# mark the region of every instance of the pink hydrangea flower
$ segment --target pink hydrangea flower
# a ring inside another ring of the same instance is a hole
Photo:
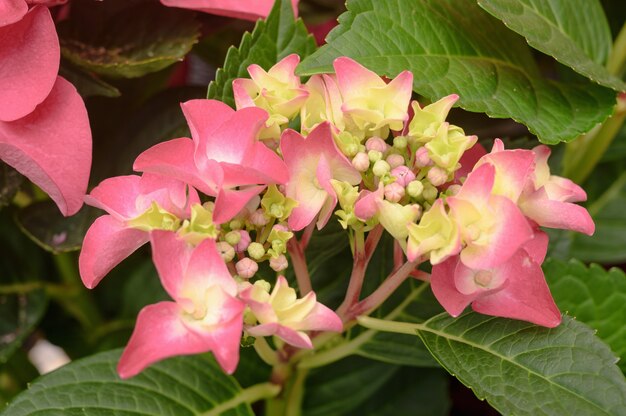
[[[244,1],[240,0],[161,0],[161,3],[166,6],[190,9],[210,14],[218,15],[254,21],[258,19],[267,17],[274,3],[274,0],[248,0]],[[298,4],[299,0],[292,0],[292,5],[296,17],[298,13]]]
[[[317,301],[314,292],[310,292],[302,298],[298,300],[295,290],[289,287],[288,282],[283,276],[279,276],[275,286],[270,295],[262,281],[257,284],[248,286],[240,294],[240,298],[244,300],[258,321],[258,325],[246,327],[246,331],[253,336],[266,336],[275,335],[292,346],[309,349],[313,348],[311,340],[305,331],[326,331],[341,332],[343,328],[343,323],[336,313]]]
[[[319,214],[317,225],[319,230],[327,223],[337,203],[337,195],[329,180],[334,179],[347,182],[353,185],[360,183],[361,175],[338,149],[332,136],[330,125],[326,122],[316,127],[306,138],[294,131],[289,129],[284,132],[281,139],[281,150],[289,171],[289,180],[286,186],[286,196],[297,201],[299,205],[294,208],[288,220],[291,229],[298,230],[305,228]]]
[[[153,259],[163,286],[174,301],[166,301],[147,306],[140,311],[134,331],[120,359],[118,372],[122,378],[132,377],[154,362],[173,356],[211,352],[226,373],[233,373],[238,363],[240,343],[242,332],[244,303],[237,298],[237,286],[216,248],[214,240],[207,239],[193,249],[171,232],[155,231],[152,236]]]
[[[269,148],[257,140],[258,135],[268,117],[265,111],[257,107],[246,108],[236,111],[224,103],[214,100],[191,100],[181,105],[191,131],[192,138],[179,138],[158,144],[140,154],[134,163],[134,170],[157,173],[184,181],[208,195],[216,197],[213,221],[220,224],[231,219],[241,211],[250,200],[261,192],[266,184],[286,183],[288,176],[287,169],[284,162]]]
[[[180,219],[189,218],[191,205],[200,202],[196,191],[186,186],[183,182],[153,174],[145,174],[141,177],[134,175],[115,177],[107,179],[93,189],[90,195],[86,197],[86,203],[105,210],[108,214],[98,218],[87,231],[79,258],[79,269],[82,280],[86,287],[91,288],[95,287],[109,271],[149,240],[149,231],[162,228],[173,228]]]

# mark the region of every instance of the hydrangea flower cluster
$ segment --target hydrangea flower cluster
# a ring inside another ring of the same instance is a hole
[[[412,100],[412,74],[406,70],[389,82],[347,57],[334,60],[335,73],[315,75],[303,84],[295,72],[300,57],[291,54],[267,71],[256,65],[249,66],[250,78],[233,81],[236,110],[216,100],[193,100],[181,104],[192,135],[160,143],[139,155],[133,168],[143,174],[110,178],[93,189],[86,202],[107,211],[88,230],[80,258],[80,272],[86,287],[93,288],[109,271],[143,244],[151,242],[154,261],[162,284],[173,300],[148,306],[140,312],[134,332],[117,368],[122,377],[131,377],[152,363],[169,356],[211,351],[226,373],[236,370],[242,334],[270,346],[262,337],[274,336],[274,346],[285,351],[313,348],[312,337],[319,331],[340,332],[357,317],[373,311],[410,276],[429,280],[436,298],[451,315],[458,315],[469,305],[480,313],[525,320],[549,327],[559,325],[561,316],[549,292],[540,266],[546,254],[548,237],[539,227],[563,228],[591,234],[595,227],[587,211],[573,202],[585,201],[585,193],[571,181],[549,174],[547,147],[507,150],[498,139],[489,154],[459,127],[445,121],[458,96],[451,95],[424,107]],[[354,257],[353,270],[344,302],[334,311],[317,302],[307,271],[305,251],[312,234],[333,220],[338,220],[349,236]],[[365,270],[384,229],[395,239],[394,270],[373,294],[360,299]],[[264,262],[278,275],[273,283],[258,274]],[[295,271],[298,292],[283,276],[289,266]],[[431,276],[418,269],[419,264],[429,262],[433,266]]]

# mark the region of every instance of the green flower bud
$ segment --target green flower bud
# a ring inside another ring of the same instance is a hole
[[[262,244],[255,242],[253,242],[248,246],[247,251],[250,257],[255,260],[260,260],[265,254],[265,250]]]
[[[237,245],[241,239],[241,234],[237,231],[231,231],[226,234],[224,238],[226,242],[233,246]]]
[[[379,160],[374,163],[374,165],[372,170],[375,176],[381,177],[390,172],[391,169],[390,164],[383,160]]]
[[[413,180],[407,185],[406,190],[407,194],[413,198],[417,198],[422,195],[423,189],[424,191],[424,186],[421,182],[417,180]]]

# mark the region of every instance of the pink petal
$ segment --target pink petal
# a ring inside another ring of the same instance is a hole
[[[431,285],[433,293],[439,302],[449,314],[455,317],[459,316],[463,311],[481,292],[470,295],[463,294],[456,288],[455,281],[455,273],[457,266],[460,262],[459,256],[455,256],[449,258],[443,262],[433,266],[431,276]]]
[[[254,186],[238,190],[226,189],[220,189],[215,202],[215,207],[213,215],[213,219],[214,223],[219,224],[229,221],[239,213],[246,205],[250,200],[264,190],[265,186]]]
[[[87,288],[93,288],[117,265],[149,240],[149,234],[143,231],[129,228],[122,222],[109,215],[103,215],[95,220],[87,232],[85,236],[79,258],[79,269],[82,281]]]
[[[551,176],[548,182],[543,186],[550,200],[556,200],[564,202],[579,202],[586,201],[587,197],[586,193],[582,188],[572,181],[566,178],[555,176]]]
[[[355,204],[354,212],[357,217],[362,220],[368,220],[376,215],[379,210],[379,203],[383,200],[384,194],[384,187],[381,183],[376,191],[373,192],[366,190],[361,191],[357,201]]]
[[[0,121],[13,121],[21,118],[34,111],[35,107],[43,101],[51,92],[56,82],[60,59],[60,47],[54,23],[48,9],[43,6],[36,6],[21,19],[15,23],[0,27]],[[16,13],[12,12],[13,16],[7,20],[13,20]]]
[[[332,178],[332,174],[330,165],[323,153],[319,159],[316,171],[316,177],[319,184],[326,192],[327,196],[320,210],[318,220],[316,225],[319,230],[323,228],[329,220],[337,203],[337,196],[330,182]]]
[[[164,288],[172,298],[177,299],[182,290],[183,279],[194,248],[189,245],[183,240],[178,238],[177,233],[166,231],[154,231],[150,233],[150,238],[152,249],[152,258],[156,268],[162,284]]]
[[[324,331],[343,332],[343,322],[334,311],[322,304],[318,302],[308,316],[302,320],[298,326],[301,330]]]
[[[474,167],[480,158],[486,154],[486,150],[484,148],[481,144],[477,142],[476,144],[469,149],[463,153],[459,162],[461,166],[455,173],[455,178],[457,181],[464,177],[467,177]]]
[[[535,154],[531,150],[517,149],[512,150],[505,150],[485,155],[475,166],[480,166],[484,163],[492,164],[495,168],[496,172],[496,186],[498,193],[506,196],[516,202],[521,194],[530,178],[534,165]]]
[[[236,107],[238,109],[246,108],[256,106],[251,96],[254,92],[259,90],[253,80],[246,78],[237,78],[232,82],[233,91]]]
[[[586,209],[578,205],[572,203],[549,200],[542,189],[540,189],[522,203],[521,208],[524,214],[542,226],[552,228],[567,229],[583,233],[587,235],[593,235],[595,228],[593,220]]]
[[[350,58],[346,57],[339,57],[332,63],[337,77],[337,83],[342,94],[345,99],[351,95],[360,94],[364,89],[385,87],[386,83],[377,74],[369,70]]]
[[[196,288],[199,294],[212,286],[218,285],[227,293],[232,296],[236,295],[237,291],[237,285],[235,281],[232,277],[224,261],[218,251],[216,245],[215,240],[210,239],[206,239],[194,249],[185,273],[185,283]]]
[[[260,142],[256,142],[245,161],[245,166],[249,166],[251,168],[268,176],[273,183],[283,184],[287,182],[289,176],[285,162],[273,151]]]
[[[22,19],[28,10],[28,6],[24,0],[3,0],[3,2],[0,2],[0,28],[7,25],[14,23]]]
[[[240,0],[161,0],[161,3],[166,6],[183,8],[195,10],[206,13],[254,21],[258,19],[267,17],[273,5],[274,0],[256,0],[248,2],[243,2]],[[292,0],[292,5],[297,18],[297,11],[298,0]]]
[[[276,335],[277,336],[289,344],[301,349],[312,349],[313,347],[312,343],[309,337],[304,333],[282,325],[278,323],[267,323],[248,328],[245,330],[251,335],[256,337]]]
[[[88,117],[84,104],[73,85],[59,76],[54,87],[44,102],[27,116],[13,122],[0,122],[0,158],[26,176],[45,191],[57,204],[64,215],[70,215],[76,213],[82,205],[87,187],[91,164],[91,135]],[[11,102],[11,99],[2,99],[0,102]],[[46,59],[45,56],[32,60]],[[37,67],[30,62],[29,67]]]
[[[534,232],[533,238],[527,241],[522,247],[527,253],[534,262],[538,264],[542,264],[546,256],[549,242],[549,238],[546,233],[537,228]]]
[[[150,365],[165,358],[174,356],[195,354],[213,351],[218,362],[226,372],[232,373],[236,367],[239,357],[239,345],[242,324],[241,319],[226,323],[222,326],[209,332],[199,332],[194,328],[190,328],[183,319],[181,309],[175,302],[162,302],[147,306],[141,310],[138,316],[135,329],[121,357],[117,368],[121,378],[128,378],[137,374]]]
[[[481,205],[489,199],[495,179],[495,167],[492,165],[487,163],[478,167],[472,171],[456,196],[456,198],[465,199],[477,205]]]
[[[467,266],[473,269],[489,269],[505,262],[526,242],[533,237],[533,232],[526,219],[517,206],[507,198],[500,196],[491,196],[490,203],[491,215],[497,215],[496,223],[491,231],[491,236],[485,245],[473,243],[469,245],[461,251],[461,260]]]
[[[91,193],[85,197],[85,202],[89,205],[103,209],[120,220],[126,220],[131,219],[141,214],[136,207],[136,198],[141,193],[140,188],[141,177],[136,175],[121,176],[108,178],[92,189]]]
[[[503,289],[480,298],[473,302],[472,307],[476,312],[490,315],[523,320],[547,327],[557,327],[561,321],[561,315],[551,295],[540,266],[532,260],[524,250],[519,250],[503,267],[503,273],[508,274],[507,283]]]

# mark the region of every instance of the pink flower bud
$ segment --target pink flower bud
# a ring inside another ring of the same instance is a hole
[[[382,138],[378,137],[370,137],[366,142],[366,148],[368,151],[375,150],[380,152],[383,153],[388,149],[388,146]]]
[[[248,247],[251,241],[251,238],[248,232],[244,230],[239,230],[240,238],[239,242],[235,245],[234,246],[235,251],[237,252],[241,252],[245,251]]]
[[[262,209],[258,209],[252,213],[249,217],[249,222],[254,225],[259,227],[262,226],[266,225],[269,221],[269,220]]]
[[[415,165],[420,168],[432,165],[432,162],[429,155],[428,156],[428,151],[426,147],[422,147],[417,150],[415,155],[416,157],[415,161]]]
[[[288,263],[287,258],[283,255],[281,255],[276,258],[270,258],[269,263],[270,266],[274,271],[279,272],[286,269],[288,267]]]
[[[406,187],[409,183],[415,179],[415,174],[406,166],[398,166],[391,171],[391,175],[395,177],[398,184],[404,187]]]
[[[235,266],[237,273],[240,277],[248,279],[254,276],[258,270],[258,265],[255,261],[251,259],[246,257],[238,261]]]
[[[220,241],[222,242],[217,242],[216,245],[217,249],[221,256],[223,260],[227,263],[233,260],[236,254],[234,248],[228,243],[224,241]]]
[[[360,172],[366,172],[370,165],[370,161],[368,156],[365,152],[360,152],[355,155],[355,156],[352,161],[352,164],[355,169]]]
[[[393,169],[400,166],[404,164],[405,161],[403,156],[402,156],[398,154],[390,154],[386,159],[387,162],[391,167]]]
[[[433,186],[438,186],[442,185],[448,181],[448,175],[446,171],[436,166],[431,168],[428,172],[427,177]]]
[[[385,198],[391,202],[399,202],[405,194],[405,190],[403,186],[396,182],[394,182],[385,186],[384,190]]]
[[[289,230],[287,226],[283,224],[277,224],[273,226],[273,229],[279,232],[288,232]]]

